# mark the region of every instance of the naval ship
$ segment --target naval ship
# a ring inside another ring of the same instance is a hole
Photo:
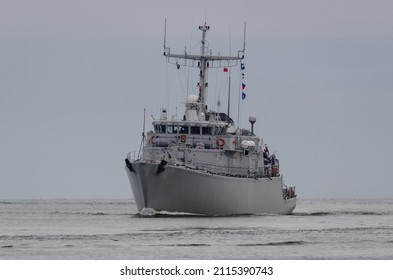
[[[160,117],[152,121],[153,129],[147,133],[143,130],[141,147],[138,153],[129,153],[125,161],[125,166],[138,212],[144,211],[185,213],[214,216],[219,215],[264,214],[291,214],[296,205],[295,187],[289,187],[284,184],[277,156],[269,153],[267,146],[263,144],[263,139],[254,134],[255,117],[249,116],[250,129],[236,128],[233,120],[226,113],[208,110],[206,102],[207,82],[207,73],[210,68],[222,67],[226,72],[229,67],[240,66],[242,70],[245,51],[245,30],[243,48],[234,56],[213,55],[207,46],[206,34],[211,28],[205,24],[198,27],[202,34],[200,54],[189,54],[185,51],[179,54],[172,54],[166,43],[166,22],[165,24],[164,47],[164,56],[179,69],[181,65],[199,68],[199,81],[197,87],[197,94],[188,96],[185,101],[185,112],[181,119],[169,118],[166,109],[161,109]]]

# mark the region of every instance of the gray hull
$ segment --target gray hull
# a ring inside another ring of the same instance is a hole
[[[226,215],[249,214],[263,213],[276,214],[290,214],[294,209],[296,205],[296,198],[284,199],[282,189],[282,177],[262,178],[239,178],[215,175],[200,171],[187,169],[183,167],[169,166],[165,166],[165,170],[158,174],[156,173],[158,165],[156,164],[138,161],[131,163],[135,172],[131,172],[126,166],[126,171],[131,184],[133,195],[139,211],[145,208],[151,208],[159,211],[182,212],[209,215]]]

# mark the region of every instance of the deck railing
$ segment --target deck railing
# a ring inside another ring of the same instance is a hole
[[[184,158],[178,158],[174,155],[169,156],[169,153],[162,150],[162,148],[154,147],[148,147],[149,152],[144,154],[144,160],[154,163],[158,163],[164,156],[168,163],[174,165],[186,166],[188,168],[198,170],[202,170],[212,174],[239,177],[259,178],[264,177],[280,177],[278,165],[271,166],[270,164],[260,167],[254,168],[246,166],[247,167],[233,166],[223,165],[216,163],[209,162],[198,160],[194,158],[187,160],[187,156]],[[129,160],[136,160],[138,157],[138,152],[134,151],[128,155]]]

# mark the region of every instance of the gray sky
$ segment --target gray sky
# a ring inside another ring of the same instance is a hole
[[[0,199],[13,198],[130,198],[131,192],[123,166],[126,153],[139,148],[142,126],[143,108],[147,108],[148,129],[152,115],[158,116],[160,107],[168,105],[173,115],[175,111],[174,101],[179,105],[178,112],[182,114],[185,83],[173,65],[167,65],[162,55],[164,19],[168,18],[168,44],[174,52],[198,44],[200,33],[196,28],[206,19],[211,28],[207,38],[214,49],[223,53],[234,52],[241,47],[243,22],[247,20],[246,67],[247,98],[241,104],[241,125],[248,127],[247,119],[250,114],[257,116],[256,132],[280,158],[281,170],[288,185],[295,185],[300,196],[307,198],[358,198],[393,197],[392,169],[393,165],[393,2],[388,0],[325,0],[186,1],[66,0],[0,0]],[[220,78],[209,78],[209,100],[217,100],[213,90],[220,88]],[[222,107],[227,105],[222,96]]]

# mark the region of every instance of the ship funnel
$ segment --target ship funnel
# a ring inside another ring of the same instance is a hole
[[[251,134],[254,135],[254,131],[253,130],[255,121],[256,123],[256,118],[255,116],[251,116],[249,117],[249,121],[251,124]]]

